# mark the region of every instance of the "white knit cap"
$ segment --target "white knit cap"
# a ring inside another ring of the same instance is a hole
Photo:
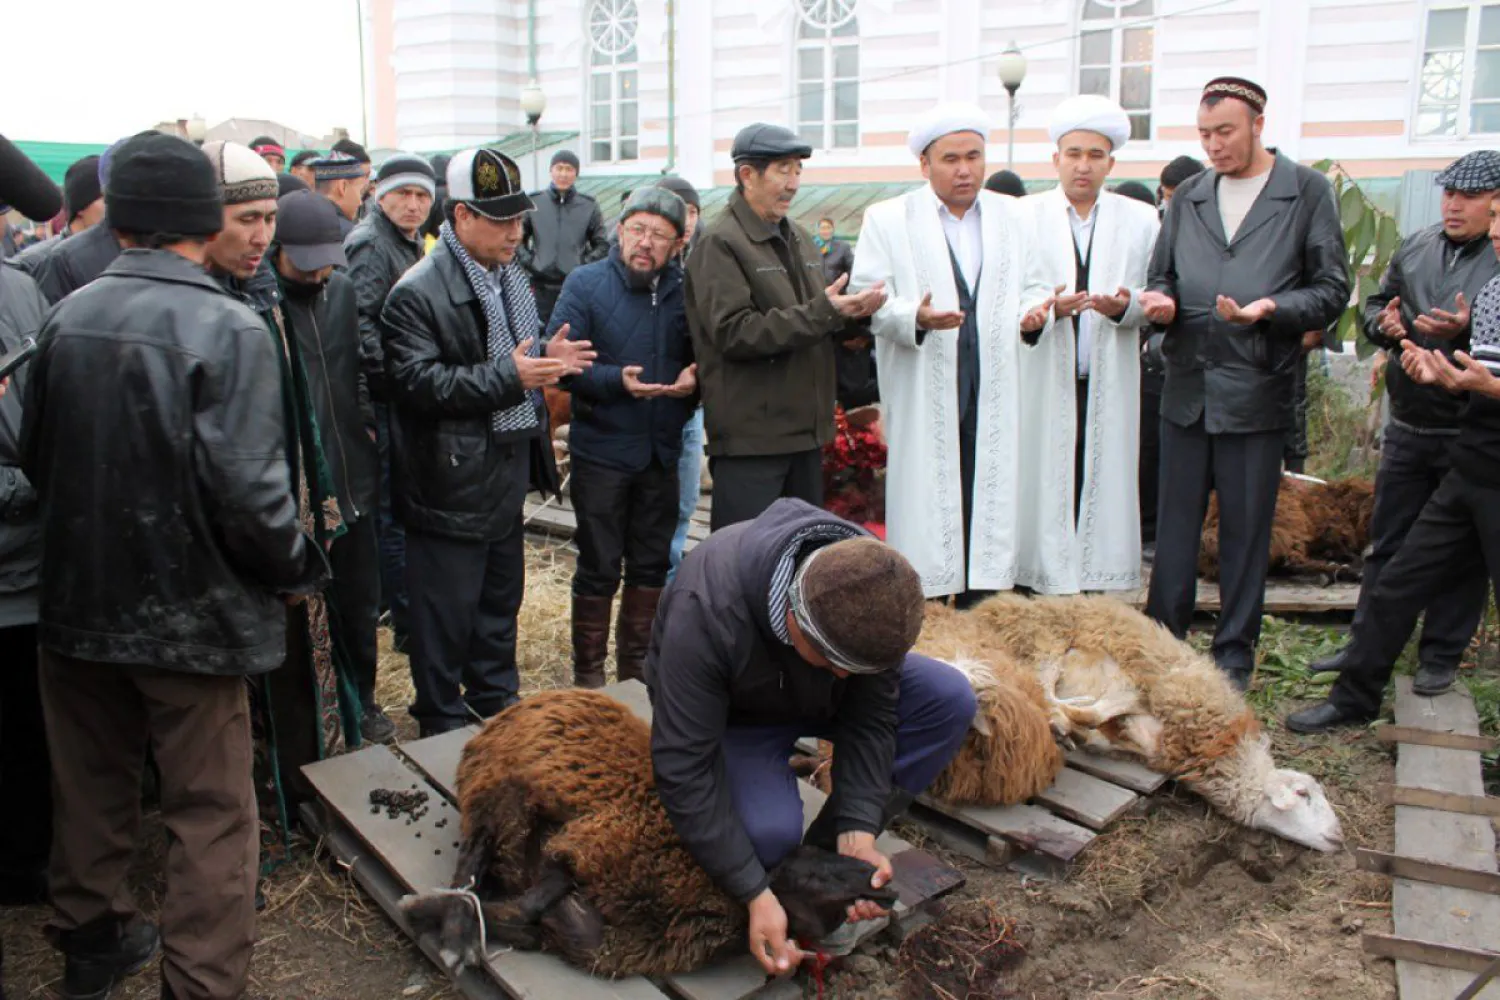
[[[933,142],[944,136],[958,132],[975,132],[987,141],[992,126],[990,117],[976,105],[958,102],[941,104],[927,112],[910,131],[908,141],[908,146],[913,155],[920,157]]]
[[[1119,104],[1103,96],[1091,94],[1084,94],[1065,99],[1055,108],[1049,124],[1049,135],[1054,145],[1066,134],[1076,131],[1089,131],[1100,135],[1110,141],[1113,152],[1121,149],[1129,139],[1131,131],[1129,117]]]
[[[213,166],[215,175],[222,189],[223,203],[229,205],[267,199],[276,200],[279,196],[279,185],[276,173],[263,158],[248,147],[232,142],[217,140],[204,143],[201,149]]]

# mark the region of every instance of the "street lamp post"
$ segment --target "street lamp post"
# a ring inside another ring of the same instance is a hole
[[[1007,168],[1014,170],[1014,134],[1017,118],[1015,96],[1025,77],[1027,68],[1027,59],[1013,40],[1009,47],[1000,54],[998,66],[998,75],[1009,96],[1008,111],[1008,143]]]
[[[539,141],[539,121],[546,107],[546,97],[534,77],[521,92],[520,99],[521,108],[532,131],[532,160],[534,184],[540,189],[541,183],[537,153]]]

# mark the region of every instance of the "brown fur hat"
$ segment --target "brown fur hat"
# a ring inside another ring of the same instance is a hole
[[[924,600],[919,576],[909,562],[893,548],[873,538],[862,537],[836,542],[820,549],[807,559],[796,578],[791,603],[802,631],[835,666],[856,673],[873,673],[898,667],[915,643],[923,621]]]

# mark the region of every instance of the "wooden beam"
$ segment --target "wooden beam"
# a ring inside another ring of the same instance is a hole
[[[1456,1000],[1474,1000],[1488,984],[1500,976],[1500,956],[1487,966],[1465,990],[1454,999]]]
[[[1486,737],[1406,726],[1383,724],[1376,728],[1374,735],[1380,741],[1489,753],[1496,749],[1500,742]]]
[[[1423,808],[1475,816],[1500,817],[1500,798],[1483,795],[1470,795],[1439,791],[1428,788],[1386,784],[1381,783],[1380,794],[1383,801],[1392,805]]]
[[[1383,874],[1397,878],[1407,878],[1435,884],[1476,891],[1500,896],[1500,873],[1471,869],[1421,860],[1357,847],[1355,854],[1357,869]]]
[[[1461,947],[1367,931],[1361,939],[1365,953],[1395,960],[1407,961],[1478,974],[1486,971],[1491,963],[1500,957],[1500,953],[1484,950]]]
[[[1135,792],[1065,766],[1057,775],[1053,784],[1035,797],[1034,801],[1048,807],[1061,816],[1095,830],[1103,830],[1140,800]]]
[[[1067,764],[1080,771],[1108,781],[1143,795],[1152,794],[1169,779],[1166,775],[1153,771],[1138,762],[1121,757],[1109,756],[1085,750],[1073,750],[1066,754]]]

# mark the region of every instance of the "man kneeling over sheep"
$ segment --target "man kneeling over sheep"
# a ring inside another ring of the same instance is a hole
[[[906,559],[859,528],[800,500],[783,498],[755,519],[719,530],[687,556],[661,599],[645,669],[653,709],[652,754],[658,794],[674,827],[691,854],[722,889],[749,907],[749,950],[771,975],[787,973],[802,960],[797,944],[787,940],[787,916],[769,886],[768,871],[803,842],[867,861],[878,868],[872,883],[882,887],[891,877],[890,863],[875,848],[875,838],[942,770],[962,745],[977,705],[968,679],[947,664],[911,652],[921,627],[924,607],[920,579]],[[833,794],[804,836],[801,800],[789,761],[797,739],[815,734],[835,743]],[[882,911],[864,900],[850,908],[851,920],[872,919]]]

